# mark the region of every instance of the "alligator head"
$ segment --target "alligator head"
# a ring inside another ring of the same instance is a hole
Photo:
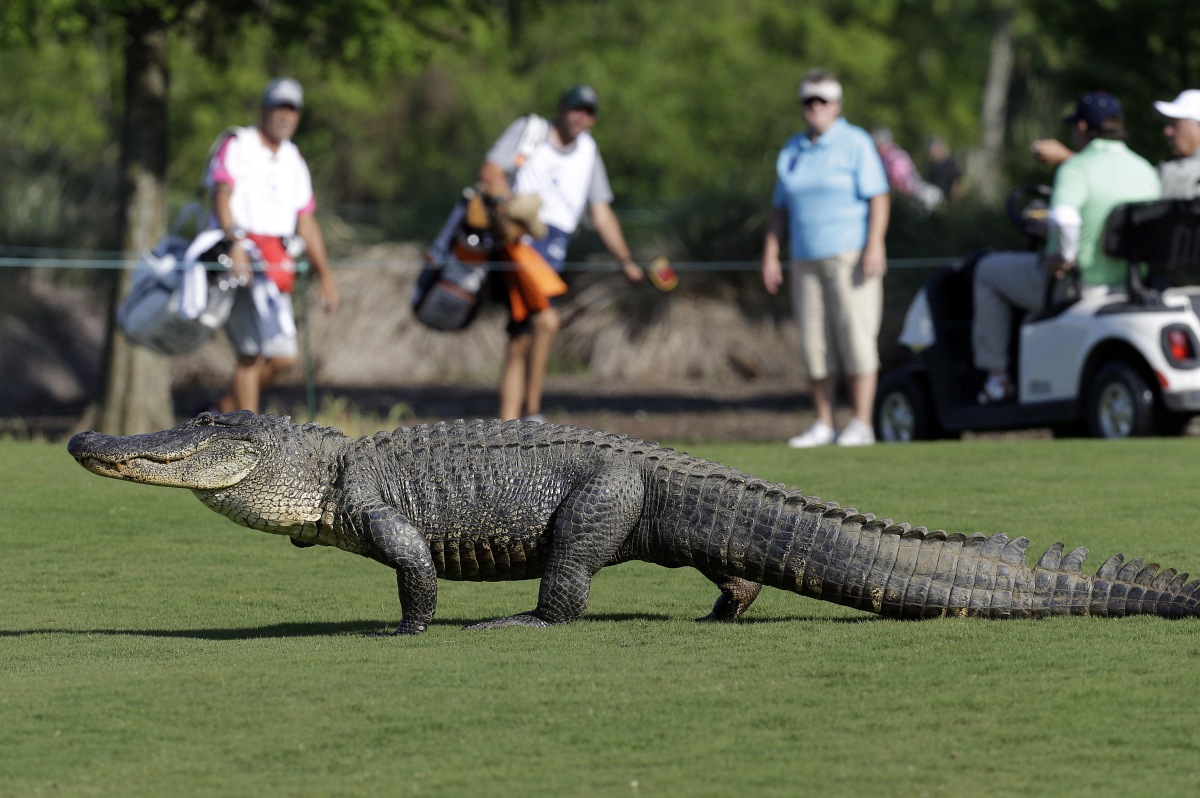
[[[331,483],[330,470],[336,457],[329,442],[348,440],[338,431],[314,425],[296,426],[287,418],[241,411],[225,414],[204,413],[170,430],[132,436],[110,436],[88,431],[73,436],[67,450],[84,468],[102,476],[146,484],[191,489],[204,504],[236,522],[257,529],[288,534],[321,518],[321,505]]]

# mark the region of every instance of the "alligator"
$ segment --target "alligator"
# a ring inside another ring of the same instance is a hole
[[[715,583],[721,593],[704,621],[740,619],[765,585],[898,619],[943,617],[1038,618],[1056,615],[1122,616],[1147,613],[1171,618],[1200,615],[1200,579],[1188,582],[1188,574],[1114,554],[1089,578],[1081,569],[1088,549],[1053,544],[1030,569],[1025,561],[1028,538],[933,531],[846,508],[726,466],[620,434],[525,421],[466,421],[402,428],[355,440],[332,428],[243,411],[220,415],[204,413],[170,430],[127,437],[83,432],[70,439],[68,450],[83,467],[99,475],[140,483],[190,489],[204,505],[245,527],[287,536],[298,546],[329,545],[376,560],[395,569],[402,617],[391,635],[424,632],[436,613],[437,579],[487,581],[541,578],[534,610],[474,624],[466,628],[542,627],[574,621],[586,614],[592,577],[603,567],[638,559],[672,568],[690,565]]]

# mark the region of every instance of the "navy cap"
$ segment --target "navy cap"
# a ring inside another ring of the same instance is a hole
[[[588,108],[594,113],[598,110],[598,95],[592,87],[587,85],[576,85],[565,91],[560,100],[560,106],[570,109]]]
[[[1123,116],[1123,106],[1115,96],[1105,91],[1098,91],[1085,94],[1078,100],[1074,113],[1063,120],[1067,123],[1072,124],[1083,120],[1089,128],[1098,129],[1102,127],[1103,123],[1110,119]]]

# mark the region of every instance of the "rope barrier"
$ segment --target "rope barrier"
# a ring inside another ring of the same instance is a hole
[[[134,268],[138,265],[140,258],[119,253],[75,253],[68,255],[53,250],[44,255],[34,252],[19,256],[2,254],[11,250],[0,249],[0,268],[37,268],[102,270]],[[679,273],[756,272],[761,268],[761,261],[696,261],[672,262],[672,267]],[[900,270],[944,267],[960,262],[963,257],[938,257],[934,258],[889,258],[887,268]],[[330,261],[332,268],[371,268],[382,270],[393,267],[398,261],[394,260],[351,258],[335,258]],[[564,271],[574,273],[603,272],[615,272],[620,270],[618,264],[605,262],[578,261],[564,263]],[[410,261],[415,271],[421,269],[422,261],[413,257]]]

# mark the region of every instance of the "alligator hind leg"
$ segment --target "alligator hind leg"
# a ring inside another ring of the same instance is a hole
[[[469,625],[467,629],[495,629],[513,627],[542,627],[571,622],[583,616],[587,609],[592,576],[604,566],[615,563],[618,550],[637,522],[641,511],[644,487],[637,469],[615,465],[595,475],[564,498],[557,511],[551,548],[540,585],[538,602],[534,611]]]
[[[709,615],[695,619],[700,622],[719,621],[731,621],[740,618],[758,596],[762,585],[739,577],[717,576],[707,577],[716,584],[722,593],[714,604]]]

